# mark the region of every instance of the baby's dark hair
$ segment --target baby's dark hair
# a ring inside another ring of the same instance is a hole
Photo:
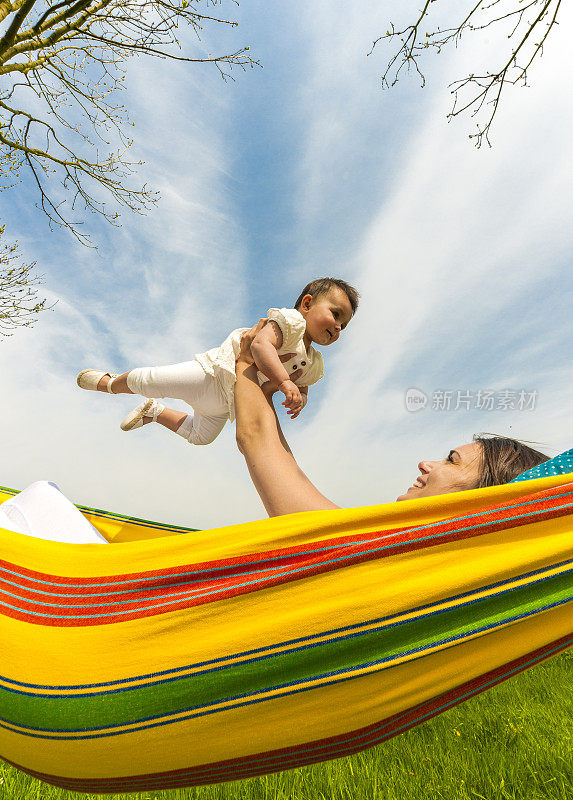
[[[298,310],[305,295],[311,295],[314,299],[321,295],[327,294],[333,287],[337,287],[344,291],[347,296],[352,308],[352,313],[355,314],[359,301],[359,294],[356,289],[344,280],[335,278],[326,277],[316,279],[307,284],[294,304],[294,308]]]

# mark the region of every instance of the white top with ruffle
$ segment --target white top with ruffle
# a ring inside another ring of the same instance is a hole
[[[324,373],[323,359],[321,354],[310,345],[307,351],[303,338],[306,328],[304,317],[295,309],[284,308],[280,309],[270,308],[267,313],[268,319],[277,322],[283,336],[282,346],[278,350],[279,355],[292,353],[296,354],[283,364],[289,375],[302,368],[302,374],[294,382],[299,386],[310,386],[322,378]],[[221,385],[229,404],[229,417],[232,422],[235,417],[234,399],[235,371],[235,362],[240,350],[241,335],[249,328],[240,328],[231,332],[220,346],[200,354],[196,354],[195,358],[207,374],[214,376]],[[258,377],[260,385],[268,380],[260,371]]]

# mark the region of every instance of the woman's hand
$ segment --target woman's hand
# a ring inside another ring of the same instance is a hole
[[[255,363],[251,351],[251,345],[254,339],[261,329],[267,324],[268,320],[265,318],[261,318],[257,324],[250,329],[244,332],[241,337],[240,350],[236,363],[240,362],[251,365]]]

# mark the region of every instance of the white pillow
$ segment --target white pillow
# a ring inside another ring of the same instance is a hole
[[[107,540],[86,519],[76,507],[65,497],[54,483],[46,481],[39,481],[32,484],[14,497],[0,505],[0,527],[33,537],[55,541],[81,544],[86,543],[108,544]]]

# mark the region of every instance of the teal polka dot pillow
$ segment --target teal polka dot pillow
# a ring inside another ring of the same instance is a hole
[[[521,474],[510,482],[514,482],[562,474],[573,473],[573,448]]]

